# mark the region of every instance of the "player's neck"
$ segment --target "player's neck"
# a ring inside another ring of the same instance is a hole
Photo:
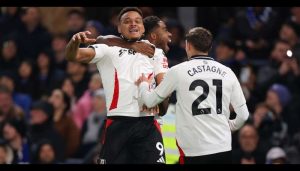
[[[134,42],[138,41],[142,39],[142,37],[134,39],[131,39],[124,37],[121,33],[120,37],[124,40],[128,42]]]
[[[190,57],[195,56],[208,56],[208,52],[205,52],[197,50],[192,46],[189,48],[187,49],[189,50],[187,50]]]

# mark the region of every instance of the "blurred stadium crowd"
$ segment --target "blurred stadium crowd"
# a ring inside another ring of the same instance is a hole
[[[78,7],[1,7],[0,22],[0,164],[41,163],[94,163],[101,146],[100,141],[103,125],[106,115],[105,99],[101,79],[95,66],[65,61],[64,50],[72,35],[80,31],[88,30],[92,33],[91,37],[110,34],[117,35],[117,15],[121,8],[97,7],[86,8]],[[233,152],[232,159],[233,163],[249,164],[276,163],[300,163],[300,43],[300,7],[226,7],[221,8],[213,7],[182,8],[168,7],[141,7],[145,17],[151,15],[156,15],[166,22],[168,29],[172,34],[172,40],[168,54],[169,68],[186,60],[184,36],[187,29],[191,26],[202,26],[212,31],[215,39],[211,54],[216,60],[231,68],[238,77],[243,89],[251,115],[245,126],[233,134]],[[175,103],[176,99],[171,97],[171,103]],[[194,12],[189,19],[192,10]],[[190,26],[187,20],[191,21]]]

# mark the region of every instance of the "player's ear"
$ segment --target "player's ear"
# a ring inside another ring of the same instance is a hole
[[[151,39],[156,40],[157,36],[155,33],[150,33],[150,35]]]
[[[186,39],[185,43],[186,47],[185,46],[186,50],[189,50],[190,46],[190,45]]]

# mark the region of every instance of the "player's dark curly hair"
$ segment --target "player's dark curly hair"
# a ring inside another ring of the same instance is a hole
[[[141,10],[137,7],[127,7],[123,8],[119,13],[118,18],[119,22],[121,18],[123,14],[124,14],[130,11],[134,11],[140,14],[143,19],[143,14]]]
[[[203,52],[207,52],[211,49],[212,45],[213,39],[212,33],[208,30],[202,27],[198,27],[191,29],[186,35],[186,40],[193,45],[196,50]]]
[[[157,27],[159,26],[159,23],[161,20],[159,17],[155,16],[149,16],[145,18],[144,17],[143,21],[145,29],[145,31],[144,35],[146,36],[150,33]]]

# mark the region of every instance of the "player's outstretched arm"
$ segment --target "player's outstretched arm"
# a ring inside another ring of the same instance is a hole
[[[169,97],[165,98],[163,102],[158,105],[159,107],[159,116],[164,116],[166,114],[169,104]],[[159,73],[156,77],[156,83],[159,85],[162,81],[165,74],[166,73]]]
[[[80,32],[75,34],[69,42],[67,46],[65,51],[66,57],[67,60],[70,61],[82,62],[87,63],[91,61],[95,55],[95,50],[91,48],[79,48],[80,43],[84,43],[88,44],[96,42],[96,39],[91,39],[87,38],[87,35],[92,34],[88,31],[84,31],[86,32]]]
[[[155,52],[155,47],[150,44],[143,42],[129,42],[125,41],[121,38],[113,35],[109,35],[105,36],[101,36],[97,37],[96,43],[101,44],[105,44],[109,46],[118,46],[123,48],[132,49],[139,53],[143,54],[149,57],[153,57]]]
[[[149,89],[151,81],[150,81],[152,78],[147,79],[143,73],[136,82],[136,85],[139,86],[139,91],[141,92],[142,96],[142,100],[144,103],[148,108],[152,108],[158,104],[163,101],[163,98],[159,97],[154,91],[150,91],[150,89]]]

